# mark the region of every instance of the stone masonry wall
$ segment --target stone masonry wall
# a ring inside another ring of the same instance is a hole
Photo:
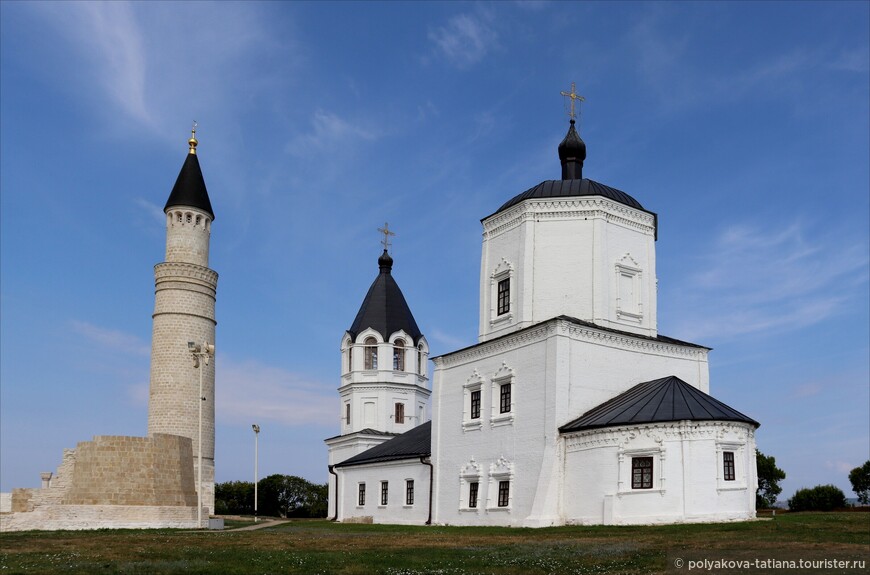
[[[173,435],[156,434],[150,437],[102,436],[95,437],[93,442],[81,442],[76,449],[76,461],[71,485],[63,498],[62,504],[73,505],[113,505],[196,506],[196,500],[191,441],[187,438]]]
[[[196,527],[196,498],[191,442],[189,438],[155,433],[152,437],[96,436],[92,442],[80,442],[76,449],[65,449],[62,463],[45,489],[14,489],[11,496],[11,513],[0,514],[0,531],[115,528]]]

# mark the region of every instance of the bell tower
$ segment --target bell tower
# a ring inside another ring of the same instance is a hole
[[[161,433],[190,437],[193,443],[193,454],[199,451],[199,409],[202,402],[202,504],[212,514],[214,510],[215,362],[211,361],[199,368],[195,366],[187,343],[215,343],[215,305],[218,274],[208,267],[210,233],[214,216],[197,155],[196,123],[189,142],[189,151],[164,209],[166,216],[166,246],[165,261],[155,266],[155,305],[153,317],[148,427],[148,434]],[[202,395],[199,394],[199,369],[202,369]],[[194,464],[195,477],[198,473],[196,457]]]
[[[384,249],[377,261],[379,272],[365,297],[353,322],[341,339],[341,382],[339,388],[339,408],[340,434],[325,440],[329,450],[329,466],[333,466],[429,421],[427,410],[430,394],[428,368],[429,348],[392,273],[393,259],[388,252],[390,232],[386,223],[379,231],[384,234]],[[335,475],[329,476],[329,517],[335,513]]]

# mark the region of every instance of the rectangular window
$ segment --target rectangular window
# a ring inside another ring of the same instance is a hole
[[[404,403],[395,403],[395,408],[394,419],[397,424],[403,424],[405,416],[404,415]]]
[[[480,419],[481,399],[481,390],[476,390],[471,392],[470,397],[471,404],[470,405],[470,419]]]
[[[381,481],[381,505],[386,506],[388,502],[388,481]]]
[[[510,310],[510,278],[506,278],[498,282],[497,293],[497,315],[502,315],[508,313]]]
[[[506,481],[499,481],[498,488],[498,507],[507,507],[509,503],[509,490],[510,482],[505,480]]]
[[[469,485],[469,491],[468,508],[476,508],[478,501],[478,494],[479,482],[470,482]]]
[[[726,451],[723,454],[724,480],[729,481],[735,481],[735,469],[734,452]]]
[[[345,411],[346,413],[346,418],[345,416],[346,421],[346,425],[350,425],[351,423],[351,406],[349,402],[348,404],[347,402]]]
[[[500,385],[500,413],[507,413],[511,411],[511,383],[507,383]]]
[[[366,491],[366,487],[365,483],[360,483],[358,490],[358,506],[365,506]]]
[[[652,489],[653,457],[634,457],[632,460],[632,489]]]
[[[414,480],[406,480],[406,505],[414,505]]]

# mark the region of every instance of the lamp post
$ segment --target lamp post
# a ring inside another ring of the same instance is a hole
[[[256,524],[258,520],[257,512],[258,510],[258,435],[260,431],[260,427],[256,424],[252,424],[252,428],[255,434],[255,445],[254,478],[254,520]]]
[[[214,345],[207,342],[201,344],[197,344],[192,341],[188,341],[188,349],[193,358],[194,364],[194,368],[199,370],[199,399],[198,448],[197,509],[197,516],[198,528],[202,527],[201,515],[202,507],[202,410],[203,402],[207,400],[203,395],[203,371],[204,365],[208,365],[210,358],[214,356],[215,350]]]

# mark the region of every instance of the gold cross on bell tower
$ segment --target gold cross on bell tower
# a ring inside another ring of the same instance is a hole
[[[384,251],[388,250],[391,244],[389,241],[389,236],[395,236],[396,234],[389,230],[387,221],[385,223],[383,228],[377,228],[378,231],[384,235],[384,239],[380,242],[384,247]]]
[[[560,92],[563,97],[569,97],[571,100],[569,117],[574,120],[576,116],[575,111],[575,102],[577,101],[581,102],[586,101],[584,97],[576,93],[575,83],[573,81],[571,84],[571,89],[570,93],[563,91]]]

